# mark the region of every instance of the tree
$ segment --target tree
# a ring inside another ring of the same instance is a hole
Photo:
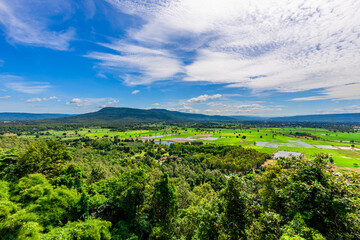
[[[172,221],[177,211],[178,207],[175,192],[175,188],[169,184],[169,178],[168,173],[164,173],[161,177],[161,179],[155,182],[154,188],[154,193],[151,202],[153,226],[152,231],[152,235],[151,233],[152,238],[167,239],[171,236],[171,230],[170,232]]]
[[[360,219],[352,213],[360,211],[356,199],[360,197],[359,184],[359,177],[354,175],[349,175],[344,178],[336,176],[330,171],[331,167],[327,155],[317,155],[314,160],[293,159],[279,160],[277,164],[270,167],[265,173],[260,180],[263,187],[259,190],[265,208],[273,209],[285,219],[293,219],[300,214],[302,219],[309,228],[316,230],[321,233],[324,237],[334,239],[348,239],[357,238],[360,233],[360,229],[358,223]]]
[[[242,192],[240,180],[233,175],[228,181],[223,195],[225,202],[224,222],[226,233],[227,231],[231,239],[236,240],[241,238],[245,236],[245,231],[247,207],[246,204],[247,200],[244,192]]]
[[[27,147],[25,152],[21,155],[16,164],[16,170],[18,177],[22,177],[28,174],[33,173],[41,173],[48,177],[58,176],[63,168],[65,163],[71,160],[72,158],[69,153],[66,149],[64,145],[59,142],[54,140],[46,141],[38,141],[30,143]]]
[[[71,222],[67,223],[64,227],[52,229],[50,232],[42,236],[42,239],[47,240],[88,240],[111,240],[111,235],[109,229],[111,227],[111,223],[109,222],[96,219],[86,219],[85,221]]]

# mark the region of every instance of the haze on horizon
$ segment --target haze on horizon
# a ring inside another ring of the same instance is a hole
[[[133,0],[0,0],[0,112],[65,113],[81,113],[95,111],[105,106],[143,108],[160,108],[185,112],[215,115],[237,115],[282,116],[327,113],[360,113],[360,1],[356,0],[243,0],[151,0],[147,1]]]

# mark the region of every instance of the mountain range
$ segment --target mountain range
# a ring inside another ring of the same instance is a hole
[[[156,122],[170,122],[203,121],[245,121],[280,122],[316,122],[339,123],[360,123],[360,113],[332,114],[302,115],[298,116],[278,117],[237,116],[231,116],[209,115],[202,114],[186,113],[175,111],[171,111],[163,109],[150,109],[148,110],[132,108],[125,108],[107,107],[95,112],[76,115],[62,114],[55,114],[17,113],[0,113],[0,121],[22,121],[45,120],[49,120],[53,122],[72,122],[76,123],[87,122]]]
[[[27,121],[38,120],[49,119],[62,118],[71,116],[73,115],[67,114],[61,114],[41,113],[18,113],[6,112],[2,112],[4,113],[0,113],[0,121]]]

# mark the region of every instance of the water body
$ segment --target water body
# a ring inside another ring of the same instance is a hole
[[[155,144],[163,144],[169,146],[173,143],[175,142],[167,141],[163,141],[161,142],[155,142]]]
[[[168,139],[172,141],[185,142],[189,141],[189,142],[197,140],[198,139],[186,138],[171,138],[173,139]]]
[[[278,143],[262,142],[256,142],[257,147],[258,146],[272,148],[277,148],[281,145]]]
[[[274,154],[274,159],[285,158],[294,157],[292,156],[296,157],[299,157],[303,154],[299,152],[285,151],[279,151]]]
[[[294,147],[307,148],[313,148],[313,146],[307,143],[300,141],[289,140],[288,143],[280,143],[262,142],[256,142],[256,145],[259,146],[271,148],[278,148],[280,146]]]
[[[204,137],[202,138],[198,138],[201,140],[214,141],[218,139],[219,138],[213,137]]]
[[[287,146],[299,147],[297,146],[304,148],[313,148],[313,146],[305,142],[293,140],[287,140],[289,141],[289,145]]]
[[[329,145],[313,145],[317,148],[324,149],[339,149],[337,147]]]

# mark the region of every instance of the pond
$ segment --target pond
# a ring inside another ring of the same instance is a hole
[[[294,147],[307,148],[313,148],[313,146],[307,143],[300,141],[289,140],[288,143],[281,143],[263,142],[259,142],[261,141],[256,142],[256,145],[259,146],[271,148],[278,148],[280,146]]]
[[[175,142],[167,141],[162,141],[160,142],[155,142],[155,144],[163,144],[169,146],[173,143]]]
[[[292,156],[296,157],[299,157],[303,154],[299,152],[285,151],[279,151],[274,154],[274,159],[285,158],[294,157]]]
[[[169,139],[169,141],[180,142],[189,142],[194,141],[197,139],[187,138],[171,138],[173,139]]]
[[[199,140],[205,140],[210,141],[214,141],[218,139],[217,137],[201,137],[203,138],[199,138]]]

